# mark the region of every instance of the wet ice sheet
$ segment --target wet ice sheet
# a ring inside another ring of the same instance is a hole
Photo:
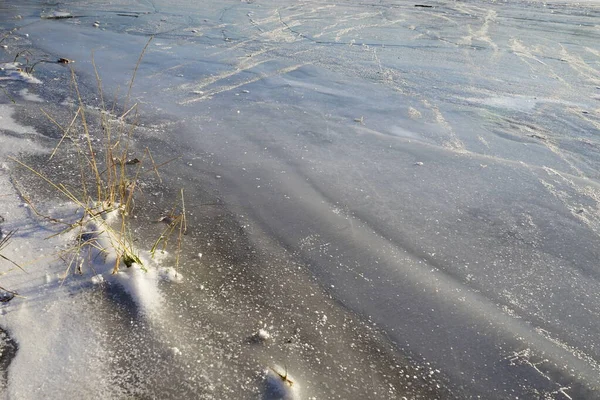
[[[307,262],[323,286],[348,307],[372,318],[383,327],[401,350],[430,361],[452,379],[452,387],[464,397],[551,396],[558,398],[590,397],[598,387],[597,316],[598,305],[598,154],[599,103],[597,6],[589,5],[525,3],[495,4],[476,2],[449,4],[431,3],[434,8],[416,8],[413,3],[371,2],[335,4],[327,2],[278,3],[266,1],[194,4],[186,2],[147,5],[123,4],[128,10],[138,10],[138,18],[118,16],[92,3],[73,5],[73,11],[84,10],[103,17],[101,30],[93,30],[91,17],[77,22],[38,21],[28,28],[33,40],[45,50],[78,60],[77,69],[91,74],[87,55],[93,47],[109,85],[125,84],[136,58],[149,34],[156,34],[139,72],[135,95],[148,106],[180,120],[170,139],[178,143],[190,168],[182,176],[190,182],[200,167],[213,171],[230,207],[281,244],[298,258]],[[67,50],[59,42],[67,31],[74,39]]]

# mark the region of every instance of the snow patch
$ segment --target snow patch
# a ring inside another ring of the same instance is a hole
[[[26,72],[21,68],[21,64],[17,62],[11,63],[0,63],[0,81],[6,80],[21,81],[32,84],[41,84],[42,81],[30,74]]]
[[[181,356],[182,354],[181,350],[180,349],[176,347],[172,347],[171,349],[171,353],[175,356]]]
[[[20,89],[19,94],[24,100],[32,102],[38,102],[40,103],[45,101],[38,95],[34,93],[32,93],[26,88],[25,88],[21,90]]]
[[[13,106],[5,105],[0,105],[0,129],[10,131],[21,134],[32,134],[36,132],[33,128],[21,125],[16,121],[13,117],[15,111]],[[22,146],[22,150],[29,150],[28,145]],[[5,148],[8,147],[5,143],[3,143]],[[17,153],[13,150],[12,155]]]
[[[259,330],[256,335],[260,340],[265,341],[269,340],[271,338],[271,334],[267,331],[264,329],[259,329]]]
[[[142,312],[149,315],[159,313],[164,299],[158,287],[159,280],[164,278],[176,282],[179,278],[177,272],[168,268],[161,268],[157,260],[152,258],[149,252],[142,252],[134,247],[131,242],[121,234],[120,230],[121,211],[118,205],[111,205],[99,203],[91,206],[85,213],[81,227],[74,230],[72,239],[80,247],[73,261],[82,272],[93,271],[94,275],[91,280],[95,285],[104,281],[110,284],[118,284],[129,294]]]
[[[119,398],[118,394],[113,392],[116,388],[104,379],[89,379],[90,376],[110,376],[111,365],[105,361],[108,357],[105,340],[102,336],[103,323],[86,309],[85,299],[78,296],[73,297],[65,286],[59,286],[53,292],[51,298],[30,297],[26,300],[12,300],[5,314],[0,317],[0,322],[18,344],[18,350],[10,365],[7,387],[4,389],[3,398],[21,399],[52,398],[89,398],[91,392],[99,398]]]
[[[0,191],[2,195],[0,213],[0,228],[4,234],[14,231],[13,237],[1,254],[24,267],[26,274],[12,264],[0,260],[1,285],[20,294],[4,304],[0,310],[0,326],[6,329],[18,344],[18,350],[10,365],[8,381],[3,394],[10,398],[88,398],[91,392],[101,398],[122,398],[119,387],[110,384],[110,379],[89,379],[89,375],[97,377],[111,377],[111,365],[105,361],[112,357],[106,341],[111,339],[111,327],[101,315],[96,313],[94,299],[98,294],[98,290],[85,290],[93,286],[121,287],[130,296],[140,311],[140,317],[153,319],[161,313],[165,299],[158,287],[161,280],[175,282],[183,279],[174,269],[162,267],[161,262],[166,256],[152,259],[150,253],[136,248],[121,233],[121,211],[118,206],[103,203],[90,204],[87,211],[73,203],[49,202],[35,205],[43,214],[77,227],[59,235],[65,226],[38,218],[21,198],[10,179],[10,172],[13,165],[7,158],[21,153],[48,152],[29,138],[37,132],[32,128],[18,124],[13,117],[16,105],[0,105]],[[128,267],[123,259],[123,249],[130,253]],[[118,273],[112,273],[118,264]],[[72,275],[79,270],[82,275]],[[3,130],[13,133],[4,135]]]
[[[515,95],[513,96],[498,96],[482,98],[476,98],[472,97],[468,98],[460,98],[460,99],[470,103],[485,105],[486,106],[514,111],[531,112],[540,104],[553,104],[574,107],[580,107],[583,105],[559,99],[545,98],[534,96]]]
[[[73,18],[73,16],[70,12],[53,10],[45,13],[42,13],[41,16],[42,19],[62,19]]]

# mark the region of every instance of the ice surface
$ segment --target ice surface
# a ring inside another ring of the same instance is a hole
[[[265,368],[285,364],[301,384],[302,396],[325,398],[405,397],[509,398],[597,398],[600,387],[599,318],[600,185],[598,179],[600,112],[598,21],[600,14],[597,3],[487,2],[427,3],[427,9],[408,2],[242,1],[178,2],[71,2],[69,13],[90,17],[42,21],[40,8],[30,4],[21,10],[31,43],[42,53],[72,59],[91,102],[96,96],[91,50],[108,94],[126,88],[142,47],[154,36],[138,69],[132,96],[142,107],[140,139],[161,160],[182,156],[164,171],[164,186],[186,188],[192,222],[180,284],[162,287],[164,315],[155,322],[159,335],[141,337],[171,357],[166,369],[175,375],[187,365],[191,385],[185,390],[174,377],[153,385],[150,378],[132,385],[142,392],[147,387],[177,388],[201,398],[256,398],[264,388]],[[413,359],[419,368],[417,374],[402,362],[375,356],[383,347],[358,341],[356,334],[365,321],[385,333],[398,353]],[[69,77],[55,65],[42,65],[37,76],[45,82],[40,91],[58,104],[68,96],[63,86],[46,77]],[[14,135],[33,134],[16,125],[12,108],[3,110],[3,122]],[[167,193],[148,183],[150,202],[173,202]],[[258,326],[268,326],[269,341],[250,341]],[[426,388],[441,386],[449,392],[410,391],[414,381]],[[133,348],[142,353],[143,371],[155,355]],[[18,22],[6,19],[7,28]],[[91,26],[98,19],[102,29]]]

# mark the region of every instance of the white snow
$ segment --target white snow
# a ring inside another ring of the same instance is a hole
[[[180,349],[176,347],[173,347],[172,346],[171,351],[174,356],[178,356],[182,355],[182,353]]]
[[[28,83],[37,84],[43,83],[37,78],[28,73],[23,69],[21,64],[17,62],[13,62],[11,63],[0,63],[0,81],[9,80],[23,81]]]
[[[97,284],[97,285],[101,284],[105,282],[104,278],[102,274],[96,274],[98,275],[94,275],[91,279],[92,283]]]
[[[0,105],[0,129],[6,130],[21,134],[31,134],[35,133],[34,128],[23,126],[17,123],[13,117],[15,110],[14,106],[4,105]],[[16,148],[12,146],[6,146],[3,138],[3,148],[0,154],[4,158],[8,153],[8,149],[12,150],[10,154],[16,155],[20,151],[29,151],[29,147],[32,143],[22,143],[21,147]],[[19,146],[16,142],[12,145]]]
[[[107,380],[90,379],[90,377],[109,376],[110,363],[106,363],[107,358],[105,339],[101,336],[102,322],[87,310],[85,298],[71,295],[65,287],[43,288],[38,286],[37,293],[31,291],[26,299],[12,299],[0,320],[3,326],[17,342],[19,347],[16,356],[10,364],[6,397],[13,399],[60,398],[89,398],[90,392],[99,398],[114,398],[113,389]]]
[[[0,309],[0,324],[18,344],[19,349],[10,366],[8,378],[9,382],[5,394],[7,398],[60,398],[67,390],[79,392],[68,394],[84,398],[90,393],[96,393],[101,397],[106,397],[111,389],[102,383],[87,379],[89,375],[102,376],[108,367],[102,360],[103,356],[103,345],[96,335],[94,316],[84,313],[82,303],[69,295],[66,286],[62,287],[53,283],[63,267],[47,256],[54,253],[64,239],[56,238],[45,240],[49,231],[43,232],[39,221],[33,219],[10,181],[8,156],[16,156],[23,151],[39,153],[43,150],[28,139],[2,135],[0,181],[0,191],[2,195],[2,208],[0,212],[5,221],[0,226],[5,234],[12,230],[18,229],[13,239],[3,251],[3,255],[20,264],[28,273],[23,272],[7,262],[0,262],[1,286],[18,292],[22,297],[16,297]],[[32,128],[18,125],[11,117],[13,110],[10,106],[0,106],[1,127],[15,132],[30,133]]]
[[[41,16],[42,19],[58,19],[71,18],[72,14],[68,12],[62,11],[58,11],[54,10],[43,14]]]
[[[38,95],[34,93],[32,93],[26,88],[23,89],[19,91],[19,95],[24,99],[31,102],[38,102],[40,103],[45,101]]]
[[[11,231],[16,231],[10,243],[2,250],[2,254],[23,267],[24,272],[5,260],[0,260],[0,286],[20,294],[0,307],[0,324],[18,344],[18,350],[10,365],[6,393],[7,398],[29,399],[36,398],[89,398],[91,393],[97,398],[119,398],[110,382],[110,347],[105,343],[111,332],[104,317],[95,314],[95,304],[89,298],[99,286],[114,285],[121,288],[131,296],[143,318],[153,320],[160,315],[164,298],[158,286],[161,280],[176,282],[183,278],[172,268],[160,267],[161,258],[152,259],[149,252],[130,246],[130,251],[138,257],[142,264],[134,263],[128,268],[121,261],[118,273],[113,274],[118,255],[115,249],[122,240],[119,235],[120,216],[117,210],[93,218],[86,215],[81,226],[66,233],[55,235],[65,227],[36,217],[11,182],[10,172],[16,165],[8,157],[18,157],[21,152],[44,154],[44,150],[28,137],[37,134],[33,128],[20,125],[13,117],[16,106],[0,104],[0,190],[2,208],[0,214],[4,220],[0,225],[4,235]],[[53,200],[35,206],[44,213],[62,221],[77,222],[84,212],[75,204]],[[88,244],[77,250],[78,239],[83,234]],[[77,268],[81,269],[82,275],[72,274]],[[103,376],[107,379],[88,379]],[[6,130],[14,134],[5,136]],[[104,205],[98,203],[97,210]]]
[[[269,340],[271,337],[271,335],[267,330],[263,329],[259,329],[257,336],[260,340],[265,341]]]

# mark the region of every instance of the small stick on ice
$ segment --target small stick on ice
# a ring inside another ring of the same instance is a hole
[[[278,367],[269,367],[266,372],[265,391],[265,399],[274,400],[290,400],[298,398],[297,393],[297,386],[288,373],[287,366],[282,373]]]

